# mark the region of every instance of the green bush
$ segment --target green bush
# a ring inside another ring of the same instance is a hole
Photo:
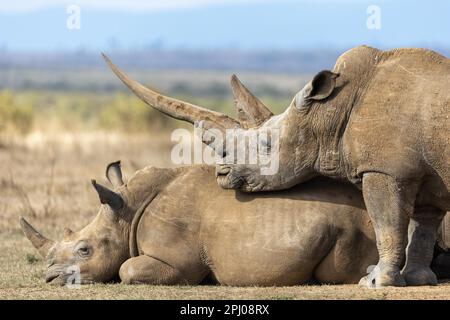
[[[150,129],[160,128],[167,125],[168,121],[168,117],[153,109],[145,104],[135,97],[128,94],[117,93],[112,100],[106,102],[107,104],[102,107],[99,117],[100,121],[99,125],[105,129],[122,130],[128,132],[135,132]]]
[[[0,132],[11,131],[15,133],[26,134],[31,130],[34,118],[32,105],[28,103],[18,103],[12,91],[4,90],[0,92]]]

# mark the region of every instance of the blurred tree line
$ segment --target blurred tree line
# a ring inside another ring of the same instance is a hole
[[[38,90],[24,90],[14,91],[6,89],[0,91],[0,133],[18,134],[23,135],[35,130],[56,132],[61,131],[75,131],[96,130],[119,131],[134,133],[143,131],[162,130],[170,130],[176,127],[185,126],[189,129],[189,125],[173,119],[151,108],[130,93],[118,92],[113,93],[103,92],[89,92]],[[208,97],[196,98],[179,93],[176,97],[229,115],[234,116],[233,100],[217,97]],[[285,109],[290,101],[268,97],[262,98],[272,110],[277,113]]]
[[[11,91],[5,90],[0,91],[0,132],[4,132],[6,131],[14,133],[23,134],[27,133],[31,130],[34,118],[33,115],[33,105],[28,101],[27,103],[19,102]]]

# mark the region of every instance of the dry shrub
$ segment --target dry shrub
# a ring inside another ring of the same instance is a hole
[[[25,134],[31,131],[32,126],[34,117],[33,116],[33,109],[32,105],[28,103],[18,102],[12,92],[7,90],[2,90],[4,91],[0,91],[0,132],[7,132],[15,134]]]

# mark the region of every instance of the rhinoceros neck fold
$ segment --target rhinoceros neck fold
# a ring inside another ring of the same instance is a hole
[[[343,146],[343,138],[347,128],[352,111],[359,106],[365,95],[370,84],[376,66],[380,59],[381,51],[368,47],[358,47],[343,54],[337,61],[333,71],[340,74],[340,83],[333,97],[329,100],[315,105],[308,116],[315,124],[315,133],[319,141],[319,154],[315,168],[320,174],[334,178],[345,179],[348,177],[346,160],[344,157]]]
[[[184,170],[183,167],[179,168],[157,168],[149,166],[138,171],[129,179],[126,187],[128,196],[132,201],[133,214],[130,220],[128,232],[128,241],[129,253],[132,258],[139,255],[137,243],[137,229],[143,215],[148,205],[152,202],[159,192],[165,188]]]
[[[130,257],[135,257],[139,255],[139,252],[137,244],[137,228],[141,218],[147,207],[153,200],[157,195],[156,191],[151,194],[148,197],[141,205],[137,210],[134,216],[130,227],[129,234],[129,238],[128,242],[129,246],[129,251]]]
[[[352,108],[352,104],[341,108],[338,107],[340,99],[335,99],[338,101],[332,101],[328,104],[320,107],[322,109],[329,109],[325,115],[322,110],[316,109],[313,117],[320,120],[316,120],[318,131],[316,135],[318,138],[318,153],[314,168],[318,174],[334,178],[345,178],[346,176],[344,159],[342,149],[342,139],[346,129],[348,121],[348,118]]]
[[[343,179],[347,176],[345,168],[346,168],[344,154],[342,149],[343,147],[343,137],[348,121],[348,115],[350,112],[351,108],[348,108],[348,111],[341,116],[337,125],[332,127],[332,129],[319,140],[319,153],[316,165],[316,170],[322,175],[334,178]]]

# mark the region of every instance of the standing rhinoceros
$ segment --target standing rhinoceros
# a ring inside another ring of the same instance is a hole
[[[214,180],[214,167],[194,166],[171,169],[145,168],[136,172],[127,183],[123,184],[120,164],[116,162],[107,166],[107,177],[114,187],[114,191],[92,181],[102,204],[96,218],[78,233],[66,228],[63,241],[54,242],[44,237],[22,218],[20,224],[26,236],[46,259],[47,267],[46,281],[62,284],[76,280],[81,283],[104,282],[114,278],[119,274],[123,283],[171,284],[198,284],[209,275],[220,284],[243,286],[276,286],[302,284],[312,280],[329,283],[353,283],[366,273],[367,268],[378,260],[372,227],[359,191],[350,185],[322,179],[318,179],[282,192],[271,192],[256,195],[221,189]],[[73,276],[74,269],[79,271],[78,277]]]
[[[256,132],[278,129],[281,135],[276,144],[279,157],[279,171],[272,175],[262,174],[260,165],[227,163],[217,168],[218,182],[222,187],[238,189],[250,192],[286,189],[320,175],[349,181],[362,189],[365,203],[374,226],[377,239],[377,246],[380,259],[370,276],[362,278],[361,283],[370,286],[436,285],[436,278],[430,267],[437,230],[446,211],[450,208],[450,60],[432,51],[423,49],[399,49],[383,51],[364,46],[349,50],[338,59],[333,71],[320,71],[294,98],[288,109],[282,115],[274,116],[269,112],[259,113],[258,121],[251,124]],[[185,103],[162,96],[136,83],[110,63],[115,73],[144,101],[164,112],[181,119],[189,120],[185,113],[190,113],[194,119],[201,119],[220,129],[238,127],[235,123],[209,116],[202,108],[195,108]],[[243,105],[257,105],[258,101],[250,97]],[[261,148],[270,148],[266,140]],[[220,156],[231,153],[220,150]],[[244,95],[249,96],[243,89]]]

